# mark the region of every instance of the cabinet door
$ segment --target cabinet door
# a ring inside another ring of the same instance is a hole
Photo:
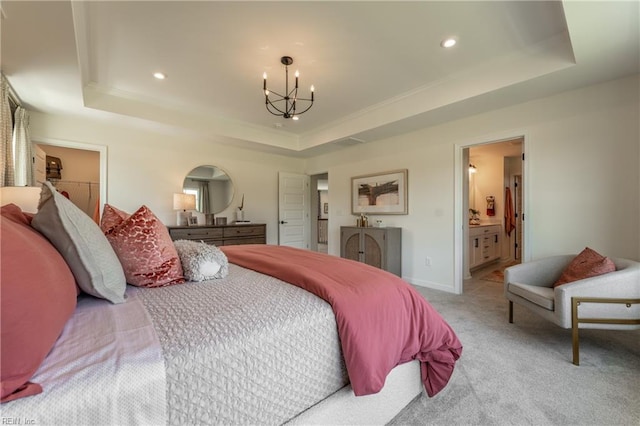
[[[343,228],[341,231],[341,257],[352,260],[361,261],[361,250],[360,237],[361,235],[360,230],[356,229],[348,228]]]
[[[482,237],[478,236],[473,236],[475,237],[470,237],[469,244],[469,267],[472,268],[482,263],[482,246],[481,241]]]
[[[381,229],[368,229],[363,232],[364,257],[363,262],[369,265],[382,269],[386,269],[385,258],[386,260],[385,245],[385,231]]]
[[[499,234],[496,233],[489,236],[490,240],[490,258],[491,260],[499,258],[501,254],[500,245],[500,239]]]

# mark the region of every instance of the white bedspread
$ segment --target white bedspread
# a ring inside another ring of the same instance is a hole
[[[44,393],[2,404],[1,409],[2,418],[20,418],[20,424],[55,425],[93,425],[100,424],[121,425],[166,424],[166,381],[161,348],[150,320],[140,300],[133,291],[127,290],[128,297],[125,303],[117,305],[87,296],[81,296],[75,313],[65,326],[64,331],[32,380],[42,385]]]
[[[309,292],[266,275],[231,264],[228,278],[159,288],[137,290],[154,323],[162,347],[167,369],[167,383],[168,425],[252,425],[281,424],[345,386],[348,379],[341,352],[334,313],[329,304]]]

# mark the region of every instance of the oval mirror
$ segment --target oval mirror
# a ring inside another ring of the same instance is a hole
[[[216,214],[221,212],[229,206],[234,196],[234,188],[233,183],[227,174],[224,170],[215,166],[206,165],[195,168],[188,173],[183,182],[183,192],[196,195],[196,210],[201,213],[205,214],[212,213]]]

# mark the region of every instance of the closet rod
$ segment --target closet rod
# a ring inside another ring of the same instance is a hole
[[[51,181],[54,185],[54,186],[59,183],[63,183],[63,184],[67,183],[74,184],[84,184],[95,185],[99,185],[99,182],[83,181],[64,180],[58,179],[51,180]]]

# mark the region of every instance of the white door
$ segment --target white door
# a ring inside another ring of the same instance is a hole
[[[279,245],[308,249],[309,247],[309,187],[310,179],[307,175],[283,172],[279,172]]]
[[[34,166],[34,177],[35,179],[34,186],[41,184],[46,181],[46,154],[44,150],[37,144],[33,144]]]

